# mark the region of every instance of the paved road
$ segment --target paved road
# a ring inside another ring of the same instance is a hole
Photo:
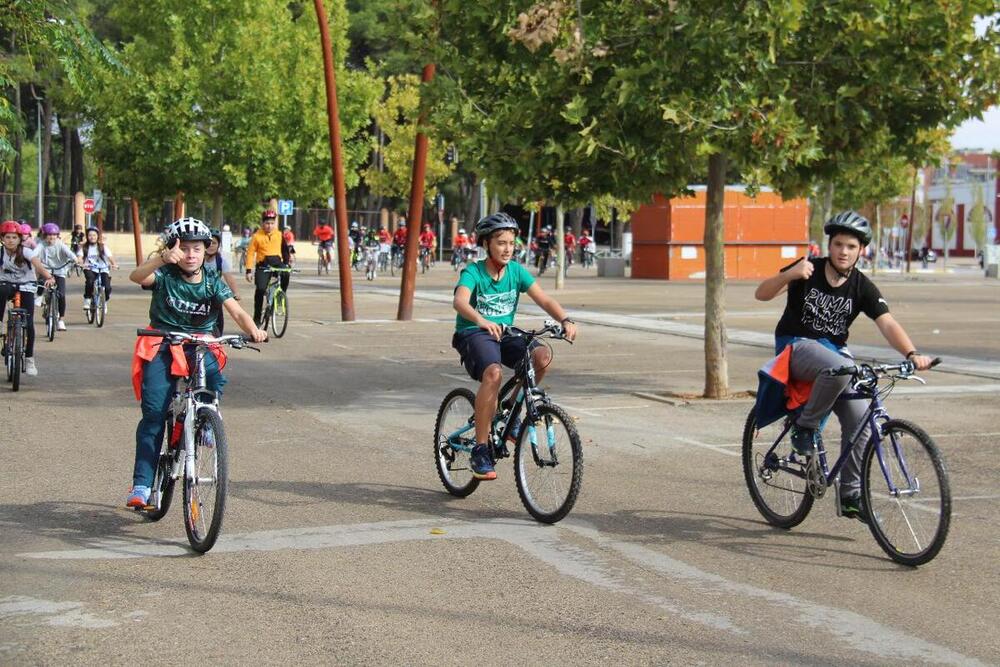
[[[102,331],[86,326],[74,310],[69,331],[37,349],[41,373],[0,404],[0,664],[121,664],[149,659],[276,663],[305,658],[324,662],[519,663],[968,664],[1000,662],[1000,641],[995,630],[1000,579],[1000,495],[993,453],[1000,431],[999,379],[952,373],[929,373],[929,387],[892,397],[891,411],[920,422],[934,435],[947,457],[956,502],[952,533],[936,561],[916,571],[898,567],[885,557],[862,524],[835,518],[831,499],[820,501],[804,525],[785,533],[763,524],[744,489],[737,445],[748,401],[672,405],[640,398],[634,392],[698,391],[702,375],[700,340],[648,328],[584,324],[577,346],[559,345],[548,388],[577,420],[587,453],[583,492],[571,516],[554,528],[534,524],[518,502],[509,463],[501,463],[498,479],[462,501],[445,495],[436,477],[431,452],[434,411],[447,389],[468,383],[449,344],[453,316],[446,299],[454,274],[440,266],[421,283],[415,323],[395,323],[394,279],[358,284],[357,323],[341,323],[334,280],[302,276],[292,293],[293,322],[286,338],[266,345],[263,354],[233,352],[224,406],[232,453],[232,487],[223,537],[210,555],[193,558],[186,548],[179,507],[156,525],[120,508],[129,484],[138,407],[127,384],[134,328],[143,323],[149,298],[118,275],[109,323]],[[966,276],[885,281],[885,295],[924,350],[984,363],[1000,359],[1000,286]],[[603,280],[587,277],[571,281],[561,300],[593,316],[698,324],[701,286]],[[752,285],[734,284],[729,291],[732,330],[767,334],[778,307],[751,302]],[[729,347],[733,389],[748,389],[767,352],[750,344]],[[859,344],[878,345],[875,327],[860,320],[854,335]],[[526,308],[526,323],[541,322]]]

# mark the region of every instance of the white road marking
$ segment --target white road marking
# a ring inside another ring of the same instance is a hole
[[[897,386],[893,391],[893,395],[937,395],[960,394],[978,394],[982,393],[993,394],[1000,393],[1000,384],[966,384],[961,385]]]
[[[729,445],[722,446],[705,443],[689,438],[679,436],[675,436],[674,439],[685,443],[727,455],[738,457],[742,455],[738,452],[735,452],[722,448]]]
[[[606,375],[610,376],[619,375],[647,375],[652,376],[670,374],[679,374],[700,373],[704,371],[700,369],[694,370],[651,370],[629,371],[597,371],[577,372],[563,365],[559,370],[567,372],[571,372],[575,375],[592,376],[602,376]]]
[[[21,616],[35,616],[46,617],[44,621],[47,625],[93,629],[111,627],[119,624],[114,621],[100,618],[89,613],[82,611],[84,604],[79,602],[58,602],[25,596],[10,596],[0,599],[0,620]]]
[[[443,373],[438,373],[443,377],[459,381],[470,382],[474,382],[470,377],[466,376],[462,376],[457,374]]]
[[[698,568],[647,547],[608,538],[586,522],[569,519],[554,527],[527,521],[502,519],[473,522],[436,518],[284,529],[222,536],[213,550],[213,554],[356,547],[407,541],[424,541],[438,539],[498,539],[511,543],[563,575],[667,611],[679,617],[719,631],[743,637],[752,636],[755,626],[743,627],[723,613],[693,608],[648,590],[650,573],[658,574],[665,584],[689,588],[709,599],[738,598],[765,602],[783,615],[790,615],[788,623],[805,625],[814,633],[826,633],[858,650],[881,658],[908,659],[956,664],[982,664],[952,650],[906,634],[860,614],[732,580]],[[20,554],[32,559],[124,559],[190,555],[186,544],[127,540],[106,540],[83,549]],[[638,565],[640,575],[629,575],[608,560],[607,551]],[[596,544],[596,550],[580,547],[578,540],[568,541],[561,538],[565,529]]]
[[[403,361],[384,356],[380,357],[380,359],[384,361],[390,362],[396,364],[404,364],[405,362]]]
[[[979,432],[977,433],[956,433],[936,434],[931,436],[933,439],[959,437],[993,437],[1000,436],[1000,432]]]

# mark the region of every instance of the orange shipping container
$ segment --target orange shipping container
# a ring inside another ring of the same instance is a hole
[[[741,186],[726,187],[724,203],[724,231],[727,279],[757,279],[773,274],[796,258],[806,254],[808,243],[808,202],[804,199],[784,200],[773,191],[763,190],[754,197],[749,197]],[[632,278],[682,280],[704,278],[705,262],[703,242],[706,193],[704,187],[695,187],[694,196],[669,199],[657,195],[651,204],[645,205],[631,215],[632,248]]]

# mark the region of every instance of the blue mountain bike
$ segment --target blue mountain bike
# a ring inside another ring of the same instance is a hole
[[[801,523],[809,513],[815,500],[822,498],[830,486],[839,496],[839,474],[855,447],[865,446],[861,469],[861,492],[862,518],[868,525],[875,540],[891,559],[904,565],[917,566],[931,561],[944,545],[949,529],[951,513],[951,494],[945,464],[935,443],[925,431],[911,422],[890,417],[883,403],[897,382],[904,380],[924,381],[916,375],[912,361],[894,365],[850,365],[831,371],[832,375],[851,375],[851,389],[840,396],[838,400],[868,399],[869,405],[862,422],[870,435],[866,443],[861,441],[865,428],[859,428],[832,468],[828,467],[827,452],[820,441],[815,455],[807,457],[794,453],[786,436],[791,430],[794,414],[761,429],[757,428],[755,411],[751,409],[743,433],[742,460],[745,480],[755,506],[770,524],[787,530]]]

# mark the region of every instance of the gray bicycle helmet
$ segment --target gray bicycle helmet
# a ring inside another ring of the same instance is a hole
[[[832,236],[837,233],[844,232],[851,234],[857,237],[863,246],[869,245],[872,239],[872,231],[870,223],[866,218],[854,211],[844,211],[834,216],[828,220],[824,227],[824,231],[827,236]]]
[[[203,241],[207,247],[211,243],[212,237],[212,233],[208,226],[200,220],[190,217],[185,217],[177,220],[170,224],[165,230],[163,234],[167,247],[172,247],[179,241]]]
[[[475,228],[475,233],[477,237],[481,242],[485,242],[493,233],[503,230],[513,230],[516,235],[519,231],[519,227],[516,221],[509,215],[501,211],[490,215],[483,218],[478,221]]]

